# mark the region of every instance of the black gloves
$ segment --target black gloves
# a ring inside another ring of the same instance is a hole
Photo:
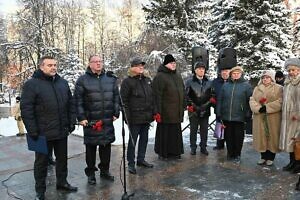
[[[70,125],[69,128],[69,133],[72,133],[75,129],[75,125]]]
[[[31,133],[29,134],[28,134],[32,140],[37,141],[39,136],[38,135],[37,133]]]
[[[266,106],[264,105],[259,109],[259,113],[266,113]]]

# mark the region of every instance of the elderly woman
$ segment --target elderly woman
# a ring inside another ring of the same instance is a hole
[[[276,83],[275,78],[275,72],[271,70],[264,71],[258,84],[255,88],[252,96],[249,101],[250,107],[253,113],[253,145],[255,150],[261,153],[261,159],[256,163],[259,165],[265,164],[270,167],[273,163],[276,153],[279,152],[279,145],[280,127],[281,117],[282,95],[283,87]]]
[[[230,78],[228,82],[224,83],[221,89],[217,104],[217,118],[223,121],[225,127],[224,131],[224,135],[227,147],[227,159],[232,160],[237,163],[240,163],[240,159],[244,138],[244,124],[249,117],[250,119],[250,113],[249,100],[252,93],[252,89],[250,84],[243,77],[243,68],[239,66],[231,68],[230,74]]]

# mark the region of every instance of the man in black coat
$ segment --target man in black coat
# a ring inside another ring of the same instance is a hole
[[[213,96],[212,87],[212,81],[205,76],[206,68],[205,64],[202,62],[195,62],[194,69],[195,73],[192,78],[187,80],[186,85],[186,90],[188,101],[188,106],[190,125],[190,141],[191,155],[195,155],[197,146],[196,144],[198,128],[200,124],[200,135],[201,141],[199,145],[200,147],[200,152],[205,155],[209,155],[206,147],[207,145],[208,129],[208,122],[210,114],[210,108],[216,101]]]
[[[62,79],[57,73],[57,62],[52,56],[43,56],[39,62],[39,69],[33,74],[32,78],[25,83],[22,91],[21,104],[21,114],[29,136],[34,140],[37,140],[40,135],[44,135],[47,140],[47,146],[53,146],[57,161],[56,168],[56,175],[57,181],[56,185],[57,189],[68,191],[77,191],[77,187],[71,186],[67,181],[67,137],[75,128],[75,113],[74,106],[70,89],[66,80]],[[48,155],[35,152],[34,172],[36,196],[36,199],[44,199],[44,194],[46,190],[46,182],[48,159]]]
[[[97,169],[95,166],[97,145],[99,148],[100,162],[98,166],[100,170],[100,177],[114,182],[114,177],[110,174],[109,170],[111,151],[111,145],[115,140],[115,135],[113,123],[119,116],[119,92],[117,82],[117,77],[111,72],[105,72],[103,65],[103,61],[101,57],[97,55],[94,55],[89,57],[89,66],[86,71],[86,73],[78,78],[75,88],[75,95],[77,111],[77,118],[79,122],[84,128],[84,143],[86,147],[86,162],[87,166],[85,169],[85,173],[88,177],[88,183],[92,185],[96,184],[95,172]]]
[[[128,77],[124,79],[121,85],[121,90],[120,90],[122,102],[125,110],[125,114],[128,126],[130,131],[130,135],[128,143],[127,155],[128,165],[128,171],[132,174],[136,174],[135,161],[135,147],[137,140],[138,135],[139,137],[138,149],[137,164],[138,166],[151,168],[154,166],[146,161],[145,160],[145,156],[148,140],[148,132],[150,124],[153,120],[154,109],[153,104],[153,94],[151,84],[151,80],[147,74],[144,70],[145,61],[144,63],[141,58],[136,57],[131,60],[131,66],[128,71]]]

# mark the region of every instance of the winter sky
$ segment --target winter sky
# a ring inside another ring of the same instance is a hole
[[[17,0],[0,0],[0,15],[3,14],[7,14],[15,12],[17,10],[18,6]],[[114,6],[119,6],[121,5],[123,0],[106,0],[107,4],[107,5]],[[140,3],[146,3],[150,0],[139,0]],[[88,1],[83,0],[79,0],[79,1],[86,2]]]

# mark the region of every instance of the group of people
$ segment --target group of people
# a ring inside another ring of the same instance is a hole
[[[243,68],[238,66],[220,70],[220,76],[211,82],[206,74],[208,66],[202,62],[196,62],[193,67],[194,75],[184,83],[183,79],[176,69],[176,60],[171,54],[167,54],[152,81],[149,72],[144,69],[146,63],[141,58],[136,57],[131,60],[127,78],[123,80],[119,89],[117,77],[111,72],[104,69],[102,57],[98,55],[92,55],[89,59],[89,64],[84,75],[80,76],[76,82],[74,96],[71,92],[67,82],[57,74],[57,62],[55,58],[50,56],[43,56],[39,62],[39,68],[23,86],[21,100],[21,115],[29,136],[35,141],[42,135],[46,136],[48,148],[53,147],[56,158],[56,189],[73,192],[78,189],[67,182],[67,147],[68,135],[74,130],[76,121],[83,126],[84,133],[85,155],[86,166],[85,171],[89,185],[96,185],[96,179],[95,172],[99,169],[101,178],[114,182],[114,177],[110,172],[111,146],[115,139],[115,131],[113,123],[119,116],[121,110],[129,129],[129,136],[127,152],[128,170],[132,175],[137,173],[136,166],[152,168],[153,164],[149,163],[145,159],[150,123],[156,121],[157,125],[154,150],[162,160],[173,159],[180,159],[184,152],[182,137],[181,123],[183,119],[184,110],[188,109],[190,124],[190,140],[191,156],[196,154],[198,128],[200,124],[200,152],[205,155],[209,154],[207,150],[208,121],[211,107],[216,107],[217,122],[222,123],[225,134],[225,140],[218,140],[215,149],[223,149],[226,141],[227,159],[239,162],[244,138],[244,122],[251,117],[253,111],[253,129],[254,146],[261,154],[261,158],[258,163],[272,165],[276,153],[279,149],[290,152],[291,162],[285,169],[295,171],[300,170],[300,166],[294,155],[290,139],[297,136],[294,131],[299,130],[299,101],[300,63],[299,59],[289,59],[286,63],[286,67],[289,74],[282,93],[282,87],[276,84],[273,71],[266,71],[252,94],[252,87],[243,77]],[[45,199],[48,155],[35,152],[34,172],[36,199]],[[96,158],[97,148],[100,159],[100,163],[96,167]],[[138,153],[135,157],[135,147],[138,139]],[[279,133],[281,121],[281,135]]]

